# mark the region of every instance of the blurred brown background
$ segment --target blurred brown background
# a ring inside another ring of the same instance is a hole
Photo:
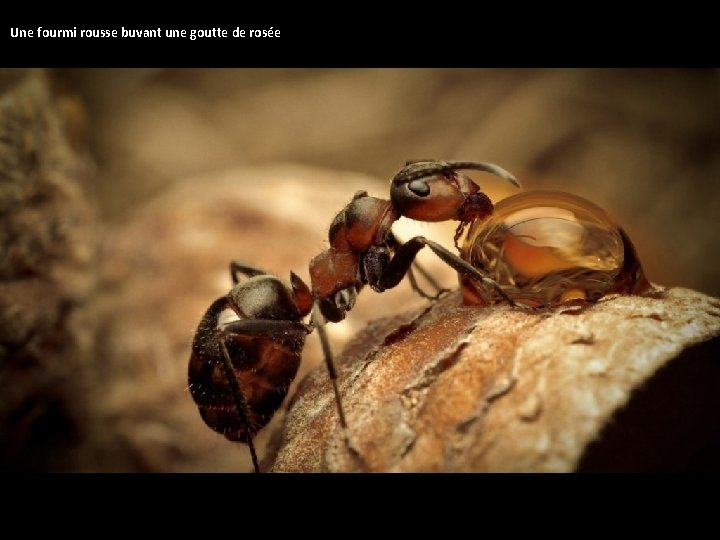
[[[566,190],[593,200],[621,222],[634,242],[651,280],[664,285],[689,287],[720,296],[720,70],[560,69],[85,69],[48,72],[56,96],[48,106],[40,85],[13,87],[27,72],[3,72],[0,81],[12,97],[0,102],[0,150],[20,155],[18,172],[0,192],[5,228],[18,231],[3,237],[11,248],[24,233],[28,240],[16,259],[39,260],[30,276],[12,266],[0,276],[0,318],[12,322],[24,313],[34,337],[21,348],[0,356],[0,469],[122,471],[249,470],[247,451],[205,428],[187,391],[187,360],[194,329],[209,303],[228,289],[227,261],[238,257],[286,276],[291,269],[307,279],[307,262],[323,249],[330,219],[359,188],[386,197],[390,177],[409,159],[427,158],[493,161],[515,174],[527,189],[550,188]],[[337,349],[371,319],[422,303],[405,285],[380,295],[364,290],[348,320],[329,329]],[[420,233],[451,246],[452,224],[430,227],[397,223],[401,239]],[[302,374],[320,361],[316,338],[309,336]],[[455,275],[426,253],[423,261],[451,287]],[[50,231],[68,229],[77,232],[37,244],[36,223]],[[495,199],[513,192],[501,183],[481,176],[482,184]],[[260,433],[261,451],[274,434],[272,426]],[[86,159],[79,168],[71,158],[55,159],[73,152]],[[74,188],[80,181],[91,210]],[[18,167],[13,160],[2,158],[2,167]],[[32,221],[22,213],[26,206],[32,209]],[[46,227],[42,215],[56,220]]]
[[[385,69],[280,70],[274,69],[144,70],[71,70],[60,73],[87,103],[90,141],[100,172],[91,186],[107,219],[118,220],[134,206],[187,175],[242,166],[282,162],[361,172],[378,177],[377,191],[382,193],[393,173],[409,158],[472,159],[496,162],[516,174],[526,189],[555,188],[569,191],[592,199],[622,222],[635,241],[651,278],[660,284],[689,286],[714,295],[720,295],[720,227],[720,71],[704,70],[580,69]]]

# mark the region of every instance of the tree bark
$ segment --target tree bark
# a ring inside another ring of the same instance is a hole
[[[575,315],[558,310],[540,314],[522,312],[504,305],[486,308],[464,307],[457,292],[418,311],[374,322],[352,340],[338,358],[341,393],[349,427],[350,448],[344,442],[327,373],[320,366],[302,382],[288,412],[273,471],[550,471],[599,470],[702,470],[720,465],[716,451],[720,442],[720,364],[717,360],[718,338],[696,347],[720,334],[720,301],[687,289],[674,288],[649,297],[611,296]],[[618,440],[623,431],[638,435]],[[630,410],[639,398],[640,412]]]

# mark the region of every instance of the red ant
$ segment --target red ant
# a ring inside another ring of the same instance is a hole
[[[191,394],[208,426],[231,440],[248,443],[255,471],[260,472],[253,440],[256,433],[267,424],[284,399],[297,372],[306,335],[314,329],[318,330],[327,367],[334,389],[340,425],[347,435],[347,426],[338,388],[333,358],[324,328],[325,320],[340,322],[354,305],[358,292],[366,285],[379,292],[395,287],[407,273],[413,290],[427,298],[437,298],[443,292],[425,271],[415,266],[439,292],[431,297],[419,288],[411,269],[417,252],[426,245],[443,261],[463,275],[492,288],[511,305],[517,305],[501,288],[466,261],[442,246],[419,235],[402,244],[392,233],[391,226],[402,216],[425,221],[459,220],[462,224],[487,217],[493,210],[492,203],[475,182],[454,171],[468,169],[490,172],[519,186],[514,177],[496,165],[474,162],[421,161],[408,163],[392,180],[390,201],[368,196],[364,191],[358,192],[347,206],[337,214],[329,229],[330,248],[310,261],[311,289],[292,272],[289,289],[276,277],[254,267],[234,262],[230,265],[233,287],[227,295],[215,300],[203,317],[194,338],[189,366],[189,381]],[[301,321],[312,311],[312,321],[307,325]],[[249,279],[240,284],[238,274],[245,274]],[[235,320],[222,320],[224,314],[232,315]]]

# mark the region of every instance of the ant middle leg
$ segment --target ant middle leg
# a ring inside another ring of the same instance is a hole
[[[312,312],[312,322],[318,334],[321,344],[324,358],[328,373],[331,380],[335,396],[336,406],[340,423],[343,430],[345,439],[348,440],[347,431],[347,425],[341,398],[337,381],[337,374],[332,351],[325,327],[326,322],[321,312],[319,307],[315,305]]]
[[[313,309],[311,318],[320,340],[327,369],[334,391],[336,406],[345,444],[347,448],[356,460],[364,467],[366,467],[366,463],[357,449],[352,444],[348,432],[348,427],[339,389],[337,372],[331,347],[325,327],[326,322],[317,303]]]

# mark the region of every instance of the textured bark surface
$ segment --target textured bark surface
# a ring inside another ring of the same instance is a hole
[[[282,442],[272,471],[574,471],[592,442],[598,440],[639,388],[652,386],[652,379],[665,365],[683,361],[678,358],[685,349],[720,335],[720,301],[690,290],[675,288],[650,297],[608,297],[577,315],[556,311],[540,314],[525,313],[503,306],[481,309],[462,306],[456,292],[421,310],[372,323],[350,342],[338,360],[340,381],[353,452],[348,451],[339,428],[333,395],[325,370],[320,366],[302,382],[287,415]],[[720,368],[716,354],[704,354],[705,361],[689,384],[688,393],[701,394],[714,403],[700,403],[664,424],[665,431],[683,438],[686,424],[696,425],[696,448],[678,450],[666,464],[654,462],[657,469],[680,467],[677,461],[714,449],[720,441],[717,389],[720,382]],[[643,470],[642,459],[633,467],[595,457],[587,465],[586,469]],[[646,423],[657,423],[655,416],[683,406],[680,402],[663,403],[671,394],[665,394],[648,413]],[[653,442],[640,449],[631,439],[614,450],[621,453],[653,452]],[[691,464],[687,467],[719,466],[717,460]]]

